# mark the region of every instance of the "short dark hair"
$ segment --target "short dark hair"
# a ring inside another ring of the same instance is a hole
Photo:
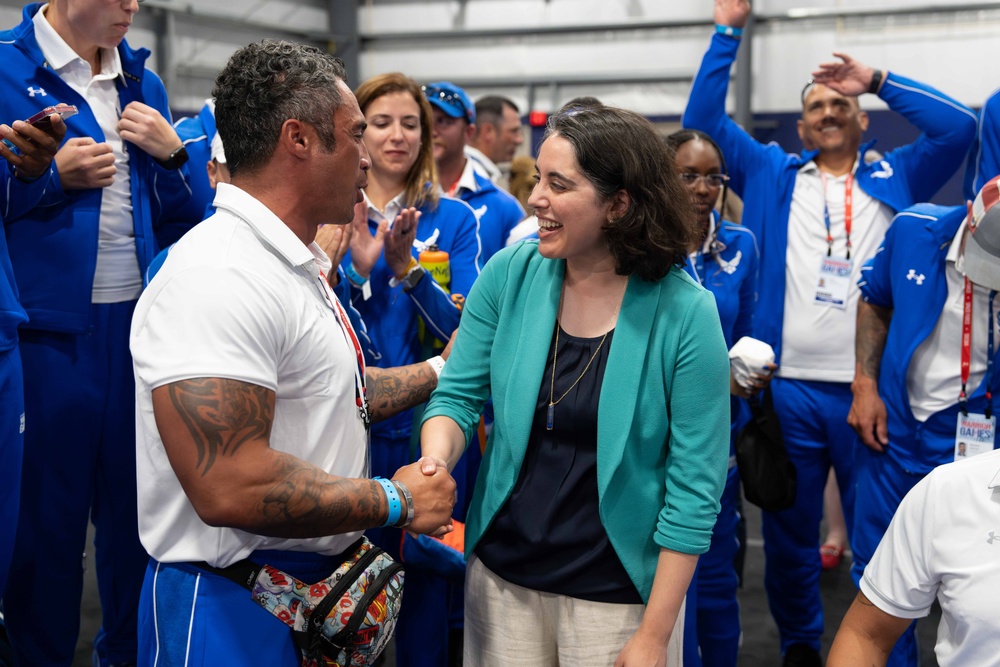
[[[516,113],[520,114],[519,108],[513,101],[506,97],[495,95],[489,95],[481,98],[475,102],[477,124],[488,123],[494,125],[498,125],[503,115],[503,111],[505,106],[513,109]]]
[[[624,216],[603,227],[619,275],[637,275],[645,281],[658,281],[668,273],[672,264],[681,265],[686,260],[690,248],[697,240],[697,225],[689,194],[678,177],[672,152],[648,120],[631,111],[603,106],[565,108],[549,118],[544,139],[557,135],[570,142],[581,170],[605,201],[623,189],[632,201]]]
[[[264,166],[273,154],[283,125],[289,119],[294,118],[313,126],[326,149],[333,150],[335,144],[334,113],[344,101],[337,84],[346,79],[346,70],[339,59],[314,47],[286,41],[266,39],[242,48],[235,52],[216,79],[214,91],[217,129],[225,146],[228,167],[233,176],[242,171],[254,171]]]

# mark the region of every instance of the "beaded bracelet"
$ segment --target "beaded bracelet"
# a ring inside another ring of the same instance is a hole
[[[372,480],[376,482],[383,488],[386,495],[388,503],[388,515],[383,527],[394,526],[399,522],[402,511],[401,502],[396,487],[390,480],[380,477],[376,477]]]

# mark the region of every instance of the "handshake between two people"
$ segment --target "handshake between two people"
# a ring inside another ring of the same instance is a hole
[[[428,456],[424,456],[415,462],[398,469],[392,478],[392,482],[402,482],[411,493],[414,509],[413,521],[405,528],[413,534],[424,534],[439,538],[454,530],[452,515],[457,499],[457,486],[443,460]]]

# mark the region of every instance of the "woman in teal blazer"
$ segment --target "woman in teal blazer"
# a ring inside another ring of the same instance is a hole
[[[551,118],[537,162],[538,182],[529,201],[540,221],[539,239],[501,251],[486,266],[467,300],[453,351],[424,415],[422,454],[452,468],[471,437],[486,397],[493,394],[496,417],[467,518],[466,665],[668,664],[667,653],[678,656],[680,633],[673,631],[699,554],[708,550],[727,470],[729,435],[729,371],[726,347],[713,297],[679,269],[697,233],[687,193],[674,172],[672,156],[649,122],[631,112],[597,106],[565,108]]]

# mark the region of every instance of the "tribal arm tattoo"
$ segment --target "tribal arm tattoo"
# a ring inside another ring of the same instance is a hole
[[[858,302],[855,351],[856,355],[856,374],[865,376],[877,382],[883,353],[892,316],[892,309],[881,307],[862,300]]]
[[[274,393],[265,388],[254,384],[218,378],[198,378],[170,384],[168,388],[171,403],[187,428],[197,452],[197,467],[205,477],[220,456],[233,456],[248,440],[261,439],[266,441],[269,437],[274,414]]]
[[[153,391],[156,423],[174,471],[199,515],[208,525],[232,527],[263,535],[293,538],[315,537],[354,531],[382,525],[389,512],[381,485],[370,480],[336,477],[303,460],[272,448],[269,441],[275,410],[274,391],[244,382],[218,378],[201,378],[177,382]]]
[[[369,367],[366,372],[366,381],[368,402],[373,421],[380,421],[426,401],[437,385],[437,376],[429,364],[424,361],[416,364],[385,369]]]

